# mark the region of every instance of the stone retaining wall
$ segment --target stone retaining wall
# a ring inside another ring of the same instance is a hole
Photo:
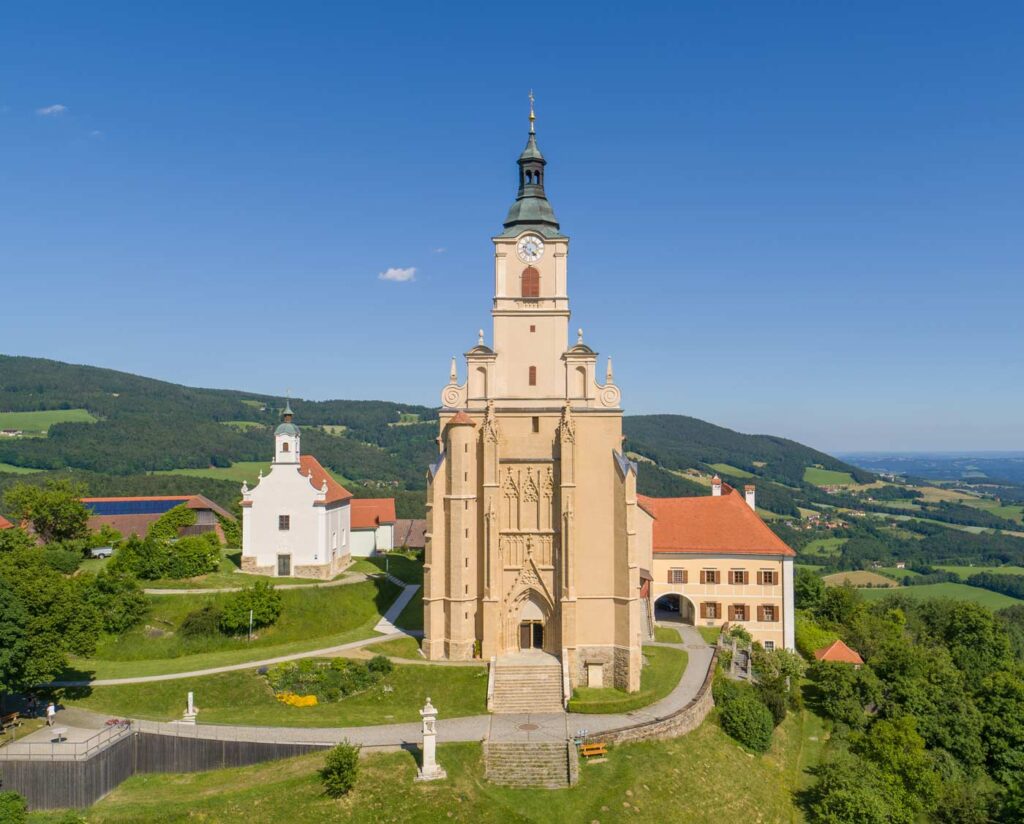
[[[636,741],[679,737],[697,728],[703,721],[714,706],[712,686],[717,663],[718,652],[717,648],[712,657],[707,674],[695,697],[685,706],[673,714],[650,721],[646,721],[596,734],[593,737],[607,743],[622,743]]]

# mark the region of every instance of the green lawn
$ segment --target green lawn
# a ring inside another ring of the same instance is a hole
[[[1001,566],[963,566],[939,565],[938,568],[947,571],[953,572],[965,579],[975,574],[984,573],[988,573],[1012,575],[1024,575],[1024,567],[1011,565]]]
[[[721,632],[721,626],[711,627],[704,627],[697,627],[698,631],[706,643],[712,646],[716,645]]]
[[[186,614],[207,604],[216,604],[231,596],[226,594],[168,596],[149,596],[151,608],[142,625],[120,636],[104,636],[99,642],[95,656],[89,659],[73,659],[74,670],[93,674],[93,678],[113,678],[184,672],[328,647],[373,636],[373,626],[399,593],[399,587],[383,579],[338,587],[282,591],[283,611],[275,626],[256,631],[256,639],[250,642],[243,637],[217,636],[188,640],[176,632]],[[77,678],[72,672],[66,678]]]
[[[33,468],[16,466],[11,464],[0,462],[0,473],[19,474],[29,474],[44,471],[44,470]]]
[[[421,720],[418,712],[429,696],[444,718],[486,713],[487,668],[483,666],[465,667],[434,666],[427,664],[397,664],[390,675],[370,689],[336,702],[301,708],[292,707],[277,700],[265,679],[254,670],[238,671],[194,678],[129,685],[66,689],[63,703],[114,716],[166,721],[182,717],[184,697],[190,691],[194,692],[200,723],[317,727],[360,726]]]
[[[757,477],[754,474],[726,463],[715,463],[708,465],[720,473],[736,477],[747,478]]]
[[[682,643],[682,639],[677,629],[666,627],[656,626],[654,633],[654,640],[663,643]]]
[[[798,552],[800,556],[829,558],[838,556],[840,553],[840,549],[846,542],[849,538],[820,538],[811,541]]]
[[[222,421],[221,423],[234,429],[242,431],[264,427],[266,424],[260,422],[250,421]]]
[[[921,574],[908,569],[899,569],[895,567],[882,567],[874,570],[876,572],[886,576],[897,580],[901,580],[906,577],[915,577]]]
[[[53,424],[69,422],[94,423],[98,420],[85,409],[67,409],[65,410],[50,410],[26,412],[0,412],[0,429],[20,429],[27,435],[32,434],[45,434]]]
[[[834,485],[853,485],[856,483],[850,473],[824,469],[819,467],[807,467],[804,473],[803,480],[807,483],[819,486]]]
[[[160,475],[180,475],[194,477],[233,481],[239,483],[245,482],[252,486],[256,484],[261,471],[265,476],[269,473],[271,465],[270,461],[250,461],[248,462],[237,462],[228,467],[186,468],[156,471],[151,474]],[[350,483],[339,473],[328,469],[329,474],[341,484]]]
[[[382,654],[391,657],[404,658],[416,660],[423,660],[419,652],[420,648],[419,642],[415,639],[410,637],[403,637],[368,646],[363,649],[372,654]]]
[[[753,822],[802,822],[792,796],[808,782],[807,769],[818,763],[827,735],[819,720],[807,712],[791,714],[775,732],[771,749],[764,756],[750,756],[722,732],[713,718],[682,738],[613,746],[605,762],[582,764],[579,785],[559,791],[505,788],[484,780],[481,747],[475,743],[439,745],[438,758],[450,777],[438,782],[415,783],[416,761],[409,751],[370,754],[361,761],[358,783],[348,797],[335,801],[325,796],[316,774],[325,757],[320,753],[248,767],[189,774],[144,774],[131,778],[89,810],[89,824],[137,822],[286,822],[298,824],[344,821],[359,824],[461,822],[508,824],[560,822],[713,822],[727,818]],[[57,821],[58,813],[35,813],[32,824]],[[440,703],[440,728],[447,717]]]
[[[973,601],[993,610],[1015,605],[1024,604],[1024,601],[1005,595],[980,588],[958,583],[940,583],[926,585],[892,588],[866,588],[857,590],[868,600],[876,600],[884,597],[888,594],[897,593],[916,598],[928,598],[945,597]]]
[[[140,582],[144,588],[155,589],[190,589],[241,588],[251,584],[255,580],[269,580],[277,584],[296,584],[323,583],[322,579],[291,577],[279,577],[248,574],[242,575],[237,572],[240,566],[240,549],[224,549],[218,571],[205,575],[183,579],[161,579]],[[333,580],[344,577],[346,573],[342,573]]]
[[[612,688],[600,688],[578,687],[574,690],[568,709],[572,712],[589,713],[616,713],[627,712],[646,706],[667,696],[679,682],[686,668],[688,657],[684,651],[665,647],[648,646],[643,648],[643,655],[647,659],[641,673],[641,687],[637,693],[628,693]]]

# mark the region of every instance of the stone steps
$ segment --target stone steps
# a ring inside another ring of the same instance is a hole
[[[557,788],[569,787],[570,781],[568,743],[507,743],[485,742],[485,775],[489,781],[506,786]]]
[[[502,664],[498,663],[495,670],[493,711],[499,713],[556,713],[563,711],[562,678],[560,666],[546,664],[534,665]]]

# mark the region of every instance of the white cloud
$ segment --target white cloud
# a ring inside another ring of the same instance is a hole
[[[398,282],[407,282],[415,280],[416,267],[402,268],[398,268],[392,267],[382,272],[378,276],[380,280]]]
[[[442,254],[446,252],[448,250],[444,247],[438,247],[433,250],[434,253],[438,254]]]
[[[67,107],[61,103],[52,105],[36,109],[36,114],[43,116],[55,116],[60,115],[67,111]]]
[[[95,139],[99,139],[104,137],[104,133],[100,130],[92,130],[89,136]]]

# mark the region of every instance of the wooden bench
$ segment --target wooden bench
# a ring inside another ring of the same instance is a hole
[[[20,714],[19,712],[13,712],[0,717],[0,728],[5,732],[10,729],[15,728],[21,725]]]
[[[580,746],[580,754],[585,758],[589,758],[607,755],[607,747],[605,743],[601,742],[597,742],[593,743],[585,743]]]

